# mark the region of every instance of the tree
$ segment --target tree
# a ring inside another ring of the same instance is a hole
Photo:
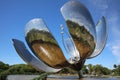
[[[5,68],[6,70],[2,70],[4,71],[0,72],[0,80],[6,80],[6,76],[10,74],[10,75],[15,74],[40,74],[44,72],[42,71],[38,71],[33,68],[29,65],[23,64],[19,64],[15,65],[9,66],[8,70],[7,68]],[[5,66],[8,64],[5,64],[1,66],[0,67],[3,69],[4,67]],[[4,63],[0,63],[2,64]]]
[[[95,67],[94,65],[94,70],[96,75],[110,75],[111,74],[111,70],[107,68],[102,66],[103,65],[98,65],[98,63]]]
[[[0,61],[0,73],[5,70],[9,69],[9,65],[4,63]]]
[[[117,65],[115,63],[113,67],[116,69],[117,67]]]
[[[91,75],[93,71],[93,65],[92,64],[88,64],[87,66],[89,71],[90,76]]]
[[[82,69],[83,73],[84,74],[88,74],[88,70],[86,65],[84,65]]]
[[[105,67],[102,67],[102,74],[105,75],[110,75],[111,74],[111,70]]]
[[[115,65],[117,66],[113,71],[116,76],[120,76],[120,65]]]
[[[102,74],[101,69],[102,71],[102,66],[97,64],[98,65],[94,66],[95,74],[97,75],[101,75]]]

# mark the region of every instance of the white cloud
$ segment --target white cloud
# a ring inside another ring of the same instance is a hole
[[[108,7],[108,1],[111,1],[109,0],[90,0],[88,1],[94,5],[92,6],[95,6],[98,10],[98,8],[102,10],[104,10],[108,9],[109,5]]]
[[[93,4],[103,10],[107,9],[108,7],[108,2],[107,1],[109,0],[103,0],[105,1],[101,0],[94,0],[93,3]]]
[[[110,32],[112,32],[115,37],[120,38],[117,36],[120,36],[120,30],[119,26],[120,22],[120,17],[118,13],[116,12],[111,12],[113,13],[109,14],[108,23],[109,24],[108,27],[110,28]]]
[[[113,46],[112,47],[112,52],[116,57],[119,63],[120,63],[120,45],[115,45]]]
[[[111,0],[88,0],[88,3],[91,5],[88,5],[88,8],[91,7],[93,8],[90,10],[94,11],[91,13],[97,14],[97,15],[93,15],[94,17],[97,16],[97,18],[99,14],[100,15],[103,16],[104,15],[105,17],[106,13],[108,16],[107,12],[108,12],[111,5],[110,4]]]
[[[120,56],[120,45],[113,45],[112,47],[112,51],[114,55],[119,56]]]
[[[117,40],[113,43],[107,45],[109,46],[107,46],[111,51],[116,58],[117,58],[119,64],[120,62],[120,40]]]
[[[93,13],[98,15],[100,16],[104,15],[106,18],[108,29],[108,39],[109,37],[108,42],[106,45],[106,47],[110,49],[110,50],[114,56],[112,57],[117,57],[115,58],[119,61],[117,62],[120,63],[120,15],[119,13],[120,9],[115,5],[119,3],[118,2],[119,0],[116,2],[112,0],[88,0],[92,7],[92,10],[94,10]],[[93,16],[96,17],[96,15]]]
[[[113,6],[113,8],[109,8],[111,9],[106,13],[107,19],[107,23],[109,34],[108,32],[109,39],[109,43],[111,44],[107,44],[107,48],[108,46],[109,48],[114,56],[115,56],[118,61],[119,64],[120,62],[120,26],[119,28],[120,22],[120,15],[118,11],[120,11],[118,9],[114,8],[116,6]]]

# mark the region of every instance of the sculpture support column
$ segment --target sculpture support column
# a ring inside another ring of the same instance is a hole
[[[81,69],[80,71],[78,71],[79,80],[81,78],[83,78],[83,73]]]

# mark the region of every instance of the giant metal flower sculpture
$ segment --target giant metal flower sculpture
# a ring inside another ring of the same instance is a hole
[[[42,70],[48,72],[55,72],[59,71],[63,68],[65,67],[69,67],[78,71],[80,71],[83,66],[86,59],[89,59],[94,57],[100,54],[103,49],[104,48],[107,36],[107,32],[105,19],[103,16],[102,19],[97,23],[96,27],[93,22],[93,21],[89,12],[85,6],[79,2],[75,0],[71,0],[62,6],[61,11],[62,14],[65,20],[69,30],[69,32],[66,31],[62,25],[61,28],[61,40],[63,47],[63,49],[62,50],[59,43],[58,45],[58,42],[54,37],[42,19],[38,18],[33,19],[31,20],[27,23],[26,28],[25,38],[30,48],[35,55],[34,57],[26,48],[23,42],[19,40],[13,38],[14,46],[19,55],[28,63],[34,67],[39,70]]]

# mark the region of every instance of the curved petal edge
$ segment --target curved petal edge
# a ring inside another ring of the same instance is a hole
[[[92,55],[89,56],[88,59],[98,56],[102,51],[104,49],[107,39],[107,27],[105,17],[102,17],[97,24],[96,27],[97,41],[96,47]]]
[[[40,71],[43,70],[41,71],[52,72],[57,72],[61,70],[62,69],[55,69],[48,66],[41,61],[34,57],[26,48],[23,42],[19,40],[15,39],[12,39],[13,43],[14,46],[16,50],[19,55],[24,61],[28,63],[36,69]]]

